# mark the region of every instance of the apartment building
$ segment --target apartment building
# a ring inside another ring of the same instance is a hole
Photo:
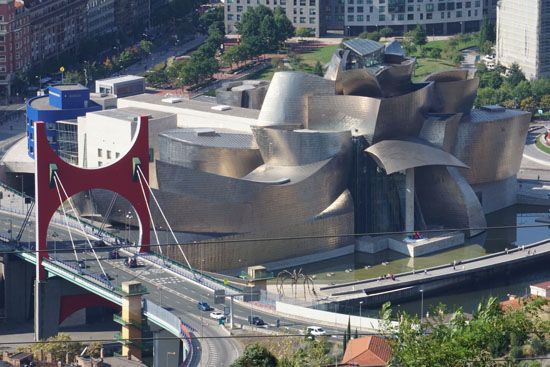
[[[541,77],[550,77],[550,2],[546,0],[521,1],[517,0],[501,0],[497,9],[497,34],[496,51],[497,61],[508,68],[514,63],[518,64],[528,79],[535,79]]]
[[[30,32],[29,15],[24,8],[23,3],[11,0],[0,0],[0,99],[3,103],[11,94],[11,89],[10,85],[16,71],[26,68],[30,63]]]
[[[443,35],[478,31],[484,16],[489,19],[494,18],[495,9],[497,0],[462,0],[458,1],[438,0],[226,0],[225,5],[225,12],[226,32],[236,32],[235,25],[248,7],[262,4],[272,8],[279,6],[284,8],[288,17],[293,23],[295,27],[304,27],[313,29],[316,35],[324,34],[329,30],[339,31],[346,35],[353,36],[365,31],[374,31],[386,27],[391,27],[396,34],[402,34],[414,28],[418,24],[425,26],[428,35]]]

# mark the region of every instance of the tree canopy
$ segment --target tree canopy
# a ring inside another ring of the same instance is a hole
[[[253,55],[257,55],[278,50],[288,38],[294,36],[294,28],[283,10],[279,6],[274,11],[263,5],[255,7],[248,7],[247,11],[243,14],[241,21],[236,24],[236,28],[241,36],[241,44],[245,44]]]

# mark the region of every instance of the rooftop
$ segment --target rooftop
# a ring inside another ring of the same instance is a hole
[[[372,40],[356,38],[355,39],[351,39],[344,42],[345,46],[361,56],[365,56],[372,53],[376,52],[382,49],[384,49],[384,45],[378,42]]]
[[[43,95],[45,96],[36,97],[32,99],[28,102],[31,107],[37,110],[62,110],[58,108],[49,104],[49,96],[47,95]],[[88,107],[99,106],[97,103],[91,100],[88,100]],[[70,110],[68,109],[63,109],[66,110]]]
[[[207,112],[223,116],[230,116],[247,118],[252,119],[257,119],[259,115],[260,110],[249,109],[237,107],[231,107],[230,109],[222,111],[213,110],[212,108],[218,104],[214,103],[183,99],[179,102],[174,103],[162,102],[162,100],[167,98],[167,96],[160,94],[153,94],[145,93],[143,94],[126,97],[119,99],[119,102],[125,100],[152,104],[158,106],[164,106],[168,108],[185,109]]]
[[[543,282],[531,285],[533,287],[544,289],[550,289],[550,281],[546,281],[544,282]]]
[[[252,135],[232,130],[219,128],[213,129],[200,129],[187,128],[183,129],[170,130],[162,133],[160,135],[170,138],[170,139],[188,143],[194,145],[219,148],[240,149],[258,149],[258,148]]]
[[[136,118],[140,116],[145,115],[149,116],[149,119],[152,120],[173,116],[173,113],[159,111],[133,107],[126,107],[124,108],[112,109],[104,110],[93,112],[91,114],[104,116],[116,119],[127,121],[132,121]]]
[[[144,77],[132,75],[123,75],[125,76],[120,76],[111,78],[101,79],[96,81],[96,83],[119,83],[132,81],[139,80],[144,80]]]
[[[57,85],[54,85],[49,88],[54,88],[61,91],[65,91],[84,90],[88,91],[87,90],[89,89],[79,84],[61,84]]]
[[[464,114],[460,122],[463,123],[477,123],[491,121],[495,121],[507,119],[515,117],[519,115],[523,115],[529,113],[519,110],[513,110],[509,109],[499,110],[492,110],[474,109],[468,114]]]
[[[347,345],[341,364],[346,365],[373,366],[386,366],[391,357],[391,348],[384,338],[376,336],[368,336],[350,340]]]

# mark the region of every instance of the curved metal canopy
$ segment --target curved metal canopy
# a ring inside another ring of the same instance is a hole
[[[470,168],[452,155],[440,149],[421,143],[403,140],[384,140],[369,147],[365,151],[371,155],[377,163],[379,167],[383,168],[387,174],[390,174],[412,168],[423,166],[437,165],[444,166],[451,166],[463,168]]]

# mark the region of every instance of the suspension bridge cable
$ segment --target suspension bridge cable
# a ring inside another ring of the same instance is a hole
[[[71,199],[68,195],[56,171],[54,171],[54,180],[58,181],[69,204],[79,224],[87,242],[91,249],[93,254],[96,259],[101,270],[106,280],[110,283],[109,278],[104,269],[91,243],[83,225],[79,217],[79,215],[74,206]]]
[[[160,244],[159,238],[156,229],[153,217],[150,208],[148,201],[149,201],[145,193],[142,180],[138,173],[138,178],[140,185],[140,186],[144,199],[148,213],[152,225],[153,231],[158,245],[159,244]],[[164,257],[161,246],[159,247],[160,252]],[[138,168],[139,170],[139,165]]]
[[[54,180],[57,191],[57,192],[62,210],[65,223],[70,239],[74,253],[77,262],[79,260],[73,238],[72,234],[68,221],[62,198],[57,180],[54,175]]]
[[[173,231],[171,226],[162,209],[155,195],[149,184],[146,179],[140,167],[138,165],[137,169],[138,171],[138,175],[142,175],[141,176],[145,182],[163,218],[167,225],[169,230],[173,237],[181,253],[185,260],[187,265],[193,274],[195,275],[195,273],[190,263],[181,246],[178,242],[178,240]]]

